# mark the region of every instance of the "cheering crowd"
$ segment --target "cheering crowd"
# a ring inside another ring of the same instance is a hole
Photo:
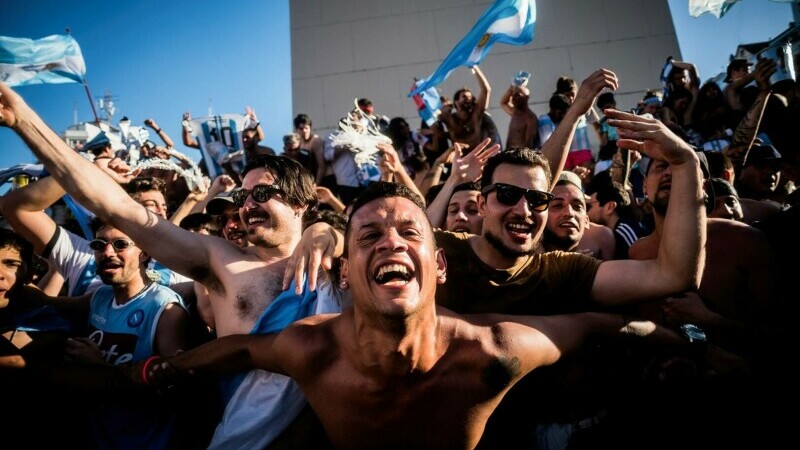
[[[137,170],[101,136],[73,150],[12,89],[0,83],[0,125],[17,134],[45,167],[46,174],[0,198],[6,229],[0,230],[1,391],[15,414],[1,422],[6,436],[36,427],[44,431],[24,438],[33,445],[75,445],[86,448],[482,448],[661,448],[775,444],[790,430],[788,418],[769,406],[791,395],[789,363],[794,347],[791,325],[796,300],[791,286],[798,246],[798,195],[793,187],[800,174],[800,152],[791,131],[799,123],[800,92],[794,79],[775,80],[776,62],[764,58],[755,65],[733,59],[724,86],[701,80],[692,63],[670,60],[663,92],[646,92],[631,112],[623,112],[613,96],[620,83],[612,69],[598,69],[579,84],[567,77],[556,79],[547,114],[537,116],[529,107],[530,87],[525,77],[508,86],[498,102],[511,121],[504,136],[487,112],[493,100],[490,80],[475,66],[476,93],[464,86],[447,99],[437,120],[414,129],[404,117],[385,118],[363,97],[326,138],[314,133],[312,118],[298,113],[281,152],[258,144],[265,136],[252,109],[240,166],[233,159],[211,183],[187,182],[180,172],[157,166]],[[155,120],[145,120],[164,143],[144,146],[142,157],[191,167]],[[54,214],[66,194],[92,214],[87,237],[75,218]],[[198,148],[190,128],[184,124],[183,145]]]

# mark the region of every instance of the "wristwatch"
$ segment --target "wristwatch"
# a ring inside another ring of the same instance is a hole
[[[696,325],[692,324],[684,324],[680,326],[681,334],[685,337],[690,344],[700,343],[704,343],[708,340],[706,334],[703,329]]]

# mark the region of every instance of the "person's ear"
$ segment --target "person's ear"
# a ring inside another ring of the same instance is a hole
[[[446,281],[446,276],[447,262],[443,250],[437,247],[436,252],[437,274],[437,284],[444,284]]]
[[[348,279],[349,273],[349,265],[346,257],[340,257],[340,274],[339,278],[340,280],[339,287],[344,290],[349,288],[349,283]]]
[[[615,201],[610,201],[603,205],[603,207],[605,214],[609,215],[613,213],[616,210],[617,206],[617,202]]]
[[[486,205],[486,200],[485,196],[482,193],[477,196],[477,204],[478,212],[481,217],[486,217],[485,209]]]

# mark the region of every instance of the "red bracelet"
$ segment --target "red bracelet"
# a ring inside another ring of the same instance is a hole
[[[159,360],[162,358],[159,356],[156,355],[149,357],[145,362],[143,366],[141,375],[143,380],[144,384],[149,384],[147,373],[148,366],[155,360]]]

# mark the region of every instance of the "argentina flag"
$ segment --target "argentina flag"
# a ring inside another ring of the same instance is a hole
[[[86,69],[83,57],[79,46],[75,39],[68,35],[52,35],[38,40],[0,36],[0,80],[11,86],[20,86],[38,84],[83,83]]]
[[[431,76],[421,82],[408,96],[412,96],[437,85],[444,81],[454,69],[460,66],[472,67],[480,63],[494,43],[498,42],[513,45],[525,45],[533,40],[536,15],[535,0],[496,0],[482,15],[472,29],[455,47]]]
[[[738,0],[689,0],[689,14],[694,18],[706,13],[710,13],[719,18],[723,17],[728,11]]]

